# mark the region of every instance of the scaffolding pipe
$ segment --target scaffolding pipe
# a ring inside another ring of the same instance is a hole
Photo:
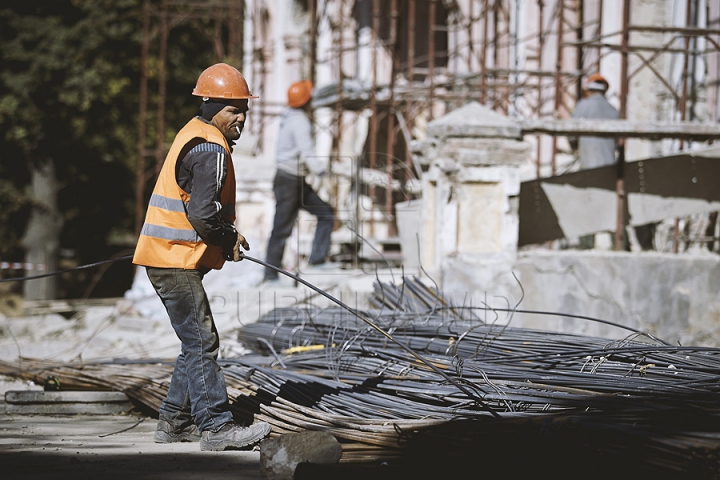
[[[415,58],[415,38],[416,8],[416,4],[415,0],[408,0],[408,49],[406,70],[407,72],[407,78],[409,82],[413,81],[413,73]]]
[[[720,99],[720,53],[716,51],[709,54],[708,63],[708,82],[710,87],[708,90],[708,100],[710,104],[711,119],[714,124],[718,121],[718,110]],[[715,26],[720,25],[720,4],[714,3],[709,6],[708,17],[708,26]],[[720,42],[720,32],[711,34],[709,39],[716,45]]]
[[[623,249],[623,242],[625,223],[625,211],[627,207],[625,203],[624,176],[625,150],[625,138],[620,138],[618,144],[618,152],[616,186],[617,205],[616,214],[615,245],[615,250],[619,251]],[[630,0],[624,0],[623,9],[621,51],[621,86],[619,119],[627,119],[627,97],[629,85],[628,72],[628,54],[629,32],[628,27],[630,23]]]
[[[582,83],[582,77],[584,70],[584,62],[583,49],[578,45],[576,52],[576,70],[580,73],[576,80],[576,99],[581,99],[583,90]],[[584,39],[584,0],[577,0],[576,8],[576,37],[578,42],[582,42]]]
[[[336,124],[336,131],[334,141],[335,151],[335,155],[339,156],[341,149],[343,121],[342,99],[343,97],[343,72],[342,68],[343,64],[343,54],[342,47],[343,43],[344,13],[344,0],[338,0],[337,23],[337,38],[336,43],[338,55],[337,60],[337,98],[335,106]]]
[[[486,101],[486,70],[488,41],[489,15],[489,0],[484,0],[483,17],[483,41],[481,53],[480,68],[481,73],[480,82],[480,103],[484,105]]]
[[[473,10],[474,0],[469,0],[468,11],[467,33],[468,41],[467,66],[468,73],[472,71],[472,60],[474,56],[473,28]]]
[[[558,13],[557,22],[557,42],[556,49],[555,90],[554,113],[557,119],[559,117],[560,108],[563,93],[561,75],[563,60],[563,48],[564,14],[564,0],[557,0],[556,8]],[[553,177],[556,173],[557,137],[552,137],[551,173]]]
[[[380,7],[379,0],[373,0],[372,9],[373,28],[372,35],[373,54],[372,57],[372,84],[370,102],[371,115],[369,129],[369,146],[368,150],[369,156],[369,169],[376,169],[376,157],[378,122],[377,99],[377,63],[380,26]],[[374,236],[374,215],[371,207],[369,218],[369,237]],[[368,194],[371,200],[374,201],[375,193],[375,189],[374,185],[368,185]]]
[[[680,102],[678,108],[680,113],[681,121],[686,120],[687,89],[690,37],[685,35],[684,40],[683,71],[682,69],[682,88]],[[677,254],[679,251],[680,222],[678,217],[674,220],[673,243],[672,251]],[[686,28],[690,27],[691,20],[692,6],[691,0],[686,0],[686,16],[685,18]],[[681,139],[679,143],[679,150],[684,151],[684,140]]]
[[[388,186],[385,190],[385,209],[386,215],[388,236],[396,236],[394,221],[393,210],[393,194],[392,189],[388,187],[393,184],[394,176],[394,159],[395,133],[395,104],[394,95],[395,79],[397,71],[398,56],[396,51],[397,41],[397,23],[398,19],[397,0],[391,0],[391,6],[389,32],[389,43],[388,48],[391,61],[391,67],[389,107],[387,134],[387,152],[386,169]]]
[[[317,36],[318,32],[317,7],[317,0],[311,0],[310,5],[310,52],[309,79],[312,85],[316,86],[316,75],[317,53]],[[315,125],[314,114],[314,109],[310,108],[308,113],[311,124]]]
[[[413,79],[413,72],[415,51],[414,47],[415,37],[416,7],[415,0],[408,0],[408,44],[407,67],[407,80],[412,83]],[[397,112],[400,125],[404,126],[403,133],[405,140],[406,147],[405,152],[406,156],[405,161],[406,165],[414,164],[417,178],[421,178],[422,170],[418,170],[418,165],[414,162],[411,151],[411,142],[412,138],[410,131],[413,127],[412,115],[409,115],[410,121],[406,123],[402,112]],[[410,111],[412,107],[411,102],[405,101],[405,110]],[[406,175],[405,181],[410,180],[410,176]]]
[[[603,15],[603,8],[604,0],[598,0],[598,22],[596,34],[593,40],[597,43],[600,43],[602,37]],[[595,72],[600,73],[601,69],[602,47],[598,46],[596,50],[597,50],[597,55],[595,67]]]
[[[542,72],[543,66],[544,32],[544,0],[538,0],[538,30],[539,34],[538,61],[538,70]],[[537,136],[536,155],[536,178],[541,178],[542,153],[542,136]],[[542,97],[542,91],[543,87],[542,80],[542,76],[537,76],[537,91],[538,99],[536,115],[539,119],[542,115],[542,108],[543,104]]]
[[[436,5],[436,0],[429,0],[429,34],[428,57],[428,68],[429,90],[428,94],[429,116],[429,120],[433,120],[433,107],[434,87],[435,89],[434,80],[435,48],[435,41]]]

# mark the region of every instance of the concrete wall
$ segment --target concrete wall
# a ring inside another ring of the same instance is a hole
[[[544,311],[591,317],[615,323],[648,333],[674,344],[720,347],[720,257],[711,253],[683,254],[668,254],[651,252],[633,253],[623,252],[538,250],[519,253],[516,262],[510,266],[482,262],[467,256],[452,263],[452,271],[445,270],[442,287],[445,292],[452,294],[455,301],[475,306],[487,305],[495,308]],[[513,315],[499,310],[496,323],[620,339],[632,335],[632,331],[592,321],[566,317],[517,313]],[[491,322],[497,317],[491,312],[482,317]]]
[[[510,312],[514,310],[532,310],[592,317],[653,335],[674,344],[720,346],[720,256],[707,252],[668,254],[653,252],[634,252],[551,250],[544,246],[517,251],[519,172],[525,162],[530,162],[530,147],[519,138],[519,131],[512,121],[475,103],[470,103],[429,124],[429,137],[418,150],[429,170],[423,177],[421,258],[426,272],[455,303],[471,307],[491,307],[498,310],[481,313],[485,321],[620,339],[628,337],[634,331],[604,323],[560,316]],[[581,204],[571,208],[587,208]]]

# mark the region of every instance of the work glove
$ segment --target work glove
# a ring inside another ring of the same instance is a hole
[[[237,238],[233,246],[225,252],[225,260],[229,261],[240,262],[243,258],[243,251],[240,249],[241,245],[244,250],[249,250],[249,245],[245,238],[241,233],[237,233]]]

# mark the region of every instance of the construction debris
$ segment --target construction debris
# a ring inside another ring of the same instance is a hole
[[[260,465],[263,476],[268,480],[292,480],[297,466],[301,463],[324,464],[337,464],[342,456],[342,448],[338,441],[327,432],[313,431],[306,431],[269,439],[261,443],[260,450]]]

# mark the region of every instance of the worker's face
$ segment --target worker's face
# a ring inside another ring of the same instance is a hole
[[[228,141],[233,141],[239,138],[244,127],[246,117],[249,110],[248,105],[248,99],[243,100],[234,100],[226,106],[212,118],[212,124],[217,127]]]

